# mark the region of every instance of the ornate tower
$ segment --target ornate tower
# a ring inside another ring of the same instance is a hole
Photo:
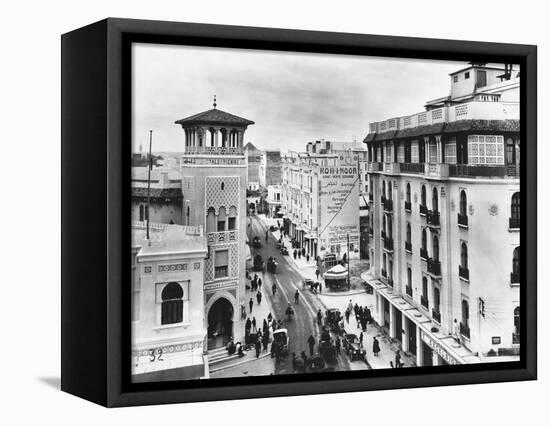
[[[214,108],[175,122],[183,127],[185,134],[185,152],[181,159],[183,202],[183,225],[203,225],[207,236],[208,252],[204,268],[204,304],[205,324],[208,329],[208,349],[224,345],[234,333],[234,322],[238,321],[244,304],[246,253],[246,206],[247,164],[243,147],[243,138],[246,128],[254,122],[217,109],[214,96]]]

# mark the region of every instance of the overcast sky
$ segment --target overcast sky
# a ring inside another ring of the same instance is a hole
[[[398,116],[422,112],[425,101],[448,95],[450,86],[449,73],[468,65],[461,62],[393,59],[304,53],[272,52],[252,50],[144,44],[135,44],[133,49],[133,145],[136,153],[142,143],[144,151],[148,144],[148,130],[153,129],[153,151],[184,151],[184,132],[174,121],[212,108],[212,98],[216,93],[218,109],[255,121],[245,133],[245,142],[251,142],[260,148],[280,148],[284,151],[289,150],[304,151],[306,142],[321,139],[340,141],[362,140],[368,132],[368,123]]]

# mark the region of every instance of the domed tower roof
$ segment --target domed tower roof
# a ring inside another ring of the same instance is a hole
[[[253,121],[240,117],[215,108],[175,121],[176,124],[180,124],[183,128],[198,125],[217,125],[224,126],[226,125],[244,127],[254,124]]]

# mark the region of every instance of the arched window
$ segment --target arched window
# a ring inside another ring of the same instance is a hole
[[[519,246],[515,248],[513,252],[513,272],[514,274],[519,276],[520,272],[520,248]]]
[[[407,203],[410,203],[411,201],[411,190],[410,183],[407,183],[406,188],[406,199]]]
[[[422,295],[421,304],[427,308],[428,306],[428,281],[427,277],[423,276],[422,281]]]
[[[411,227],[410,223],[407,223],[406,230],[406,242],[410,244],[412,243],[411,238]]]
[[[392,217],[390,216],[388,216],[387,221],[387,235],[390,239],[393,238],[393,234]]]
[[[463,242],[461,246],[461,264],[462,268],[467,269],[468,267],[468,251],[466,243]]]
[[[236,228],[237,211],[235,206],[231,206],[229,210],[228,223],[228,230],[235,230]]]
[[[438,193],[436,188],[434,186],[432,193],[432,210],[435,212],[439,211],[438,210]]]
[[[166,285],[162,291],[161,298],[162,298],[161,317],[161,324],[171,324],[183,322],[183,289],[177,282],[171,282]]]
[[[511,217],[513,221],[519,225],[520,215],[520,194],[519,192],[515,192],[512,196],[511,203]]]
[[[227,216],[225,207],[220,207],[219,209],[217,221],[217,230],[218,232],[222,232],[226,230],[226,222]]]
[[[212,207],[210,207],[207,212],[206,223],[206,232],[216,232],[217,227],[216,220],[215,209]]]
[[[382,265],[382,276],[386,277],[387,275],[386,268],[387,270],[387,257],[385,253],[383,254]]]
[[[465,336],[469,337],[469,305],[467,300],[462,300],[461,307],[462,320],[461,323],[461,333],[467,335]]]
[[[437,236],[435,234],[432,241],[433,243],[432,251],[433,251],[432,255],[434,260],[437,261],[439,260],[439,241]]]
[[[426,206],[426,189],[425,185],[422,185],[421,190],[421,205]]]
[[[425,229],[423,229],[422,232],[421,240],[422,248],[423,250],[427,250],[427,234]]]
[[[387,230],[386,219],[386,215],[384,215],[383,218],[382,223],[383,221],[382,226],[382,231],[383,231],[385,235]]]
[[[412,288],[412,270],[409,266],[407,269],[407,286],[410,288]]]
[[[433,307],[434,311],[439,313],[440,311],[440,291],[438,287],[434,287],[433,294]]]
[[[465,216],[466,216],[467,212],[467,199],[466,194],[464,190],[462,190],[460,194],[460,202],[459,209],[460,215]]]
[[[520,308],[518,305],[514,310],[513,315],[514,313],[514,324],[513,343],[515,344],[519,344],[520,342]]]

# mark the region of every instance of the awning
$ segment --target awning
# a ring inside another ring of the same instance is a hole
[[[348,272],[346,268],[339,264],[338,264],[323,274],[324,279],[342,279],[347,278],[348,274]]]

